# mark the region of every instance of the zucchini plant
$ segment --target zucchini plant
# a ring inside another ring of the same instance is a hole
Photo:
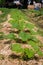
[[[17,52],[15,53],[19,53],[23,52],[23,50],[20,44],[16,43],[17,44],[11,44],[11,50]]]
[[[24,48],[22,48],[20,44],[16,43],[17,44],[11,44],[11,50],[17,53],[21,53],[20,58],[25,59],[23,60],[32,59],[33,58],[35,53],[34,52],[32,49]]]
[[[13,28],[17,28],[19,30],[23,30],[25,28],[25,24],[24,20],[19,21],[17,20],[10,20],[9,22],[11,23],[12,27]],[[16,22],[16,23],[15,24],[15,22]]]
[[[25,47],[24,52],[23,56],[22,56],[24,60],[31,59],[33,59],[35,54],[33,50],[31,49],[26,48]]]
[[[42,52],[37,44],[38,43],[34,43],[36,42],[30,40],[28,43],[29,44],[32,46],[35,51],[39,56],[43,56],[43,52]]]
[[[19,34],[19,38],[23,41],[28,41],[29,38],[30,40],[32,36],[28,33],[24,32],[20,32]]]
[[[8,39],[14,40],[15,38],[16,40],[16,35],[15,37],[14,33],[10,33],[4,36],[6,37],[3,38]]]

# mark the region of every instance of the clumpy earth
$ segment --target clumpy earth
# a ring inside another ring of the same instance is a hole
[[[19,53],[12,52],[10,45],[13,44],[20,43],[22,47],[22,48],[26,48],[33,49],[34,50],[32,46],[27,44],[28,41],[26,39],[26,42],[22,42],[22,40],[15,41],[17,40],[13,39],[12,40],[12,35],[10,39],[5,37],[7,35],[11,33],[14,33],[15,34],[17,38],[19,38],[18,35],[19,31],[18,28],[12,28],[12,21],[11,23],[9,22],[13,20],[14,23],[14,20],[16,24],[16,21],[20,20],[18,21],[24,21],[24,22],[29,24],[29,23],[35,26],[32,30],[33,31],[38,33],[33,35],[34,36],[41,42],[37,43],[40,48],[40,49],[43,53],[43,15],[42,11],[43,9],[39,11],[29,10],[24,10],[12,9],[0,8],[0,65],[43,65],[43,57],[41,57],[36,53],[34,58],[26,60],[19,58],[20,53],[19,55]],[[26,33],[30,33],[31,27],[30,25],[30,29],[26,28],[20,31],[25,31]],[[20,23],[20,25],[21,25],[21,24]],[[21,26],[21,28],[22,28],[22,27]],[[33,34],[33,33],[32,32],[32,34]],[[5,35],[5,36],[4,37],[4,35]]]

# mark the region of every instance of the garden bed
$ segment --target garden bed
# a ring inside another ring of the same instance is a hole
[[[12,9],[0,8],[0,11],[4,14],[0,14],[0,65],[10,65],[8,64],[13,65],[22,65],[20,64],[25,65],[33,65],[31,64],[36,65],[36,64],[39,65],[43,65],[43,44],[42,39],[43,41],[43,36],[41,34],[40,29],[43,30],[40,28],[39,30],[39,26],[37,26],[32,22],[31,21],[32,18],[30,18],[31,12],[33,16],[34,12],[35,11],[32,11],[28,10],[27,13],[30,12],[30,14],[28,14],[29,16],[28,18],[27,15],[22,12],[24,11],[16,9]],[[2,19],[5,18],[5,20]],[[34,19],[34,16],[33,17]]]

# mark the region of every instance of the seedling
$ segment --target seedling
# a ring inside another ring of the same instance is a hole
[[[26,40],[31,39],[31,35],[27,33],[23,32],[20,32],[19,34],[19,38],[23,41],[28,41]]]
[[[23,58],[24,60],[31,59],[34,57],[34,51],[31,49],[25,48],[24,51]]]
[[[18,44],[11,44],[11,49],[14,53],[14,51],[17,53],[22,53],[23,51],[23,50],[20,44],[16,43]]]
[[[13,34],[15,33],[12,33],[5,35],[5,39],[9,39],[13,40],[17,37]]]
[[[32,42],[34,41],[29,41],[28,44],[30,44],[32,46],[35,51],[35,52],[39,54],[39,56],[43,56],[43,52],[42,52],[37,44],[38,43]]]

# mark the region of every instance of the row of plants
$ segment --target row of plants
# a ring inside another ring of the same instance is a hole
[[[29,23],[28,24],[30,24],[32,26],[33,25],[33,28],[30,27],[30,29],[29,26],[27,25],[28,29],[29,29],[29,32],[23,30],[26,28],[26,27],[22,29],[22,27],[21,28],[17,26],[18,24],[17,24],[18,22],[15,23],[15,21],[14,21],[11,23],[11,21],[10,22],[11,24],[13,23],[13,25],[12,25],[12,30],[14,28],[18,29],[19,33],[17,33],[18,34],[18,37],[16,37],[15,33],[10,33],[6,35],[3,32],[0,32],[0,39],[10,39],[10,40],[16,40],[16,41],[19,40],[20,41],[21,40],[22,42],[26,42],[26,45],[27,43],[33,47],[34,51],[32,49],[25,48],[24,50],[21,46],[21,43],[18,44],[18,43],[17,44],[13,44],[11,45],[11,49],[14,52],[20,53],[21,52],[22,55],[20,57],[22,57],[23,59],[31,59],[31,58],[34,58],[36,52],[39,56],[43,56],[43,54],[42,51],[40,50],[40,48],[37,43],[39,43],[39,40],[34,35],[36,35],[36,34],[33,34],[34,33],[34,30],[32,34],[32,29],[34,28],[34,25]],[[13,26],[15,26],[13,27]],[[15,24],[14,24],[15,23]],[[21,25],[21,24],[20,24]],[[35,33],[36,33],[36,32]],[[24,44],[24,43],[23,44]]]
[[[11,16],[13,18],[13,20],[11,20],[9,22],[12,25],[12,29],[15,29],[16,28],[19,31],[17,32],[18,37],[15,38],[16,41],[19,40],[20,41],[21,40],[24,45],[26,43],[27,45],[31,45],[33,47],[33,49],[29,49],[29,48],[23,48],[21,47],[21,43],[16,42],[16,44],[15,43],[14,44],[11,44],[11,50],[12,50],[12,52],[21,53],[21,56],[20,57],[24,59],[31,59],[35,57],[35,54],[38,54],[39,56],[43,56],[43,52],[40,50],[40,47],[38,46],[38,44],[40,41],[36,37],[35,35],[38,35],[37,31],[32,30],[35,28],[35,25],[29,22],[25,15],[22,14],[22,12],[20,10],[19,11],[18,10],[15,10],[16,12],[11,11],[13,14],[11,14]],[[24,43],[24,42],[26,42]],[[27,22],[26,22],[27,21]],[[15,33],[14,33],[15,34]],[[34,50],[33,50],[34,49]]]
[[[11,49],[13,53],[15,52],[17,54],[21,54],[18,56],[21,56],[19,57],[25,60],[32,59],[36,57],[37,58],[35,55],[37,52],[38,56],[39,57],[43,57],[43,54],[39,48],[39,47],[35,42],[31,41],[30,40],[28,44],[29,44],[34,48],[32,49],[26,48],[22,48],[20,44],[21,43],[15,43],[11,44]],[[36,45],[36,46],[35,47],[35,45]],[[33,49],[34,49],[34,50],[33,51]]]
[[[40,47],[39,47],[38,43],[40,43],[40,41],[36,38],[36,35],[38,35],[38,32],[36,30],[33,29],[36,27],[34,24],[31,23],[27,20],[26,16],[20,10],[17,10],[17,9],[12,9],[10,10],[11,17],[13,20],[11,20],[9,22],[11,24],[11,31],[9,32],[10,33],[5,35],[4,32],[0,32],[0,40],[3,40],[3,39],[10,39],[10,40],[15,40],[17,42],[13,44],[10,45],[12,52],[16,52],[18,54],[18,53],[21,53],[21,56],[20,57],[24,59],[31,59],[35,57],[35,54],[38,54],[39,56],[43,57],[43,52],[40,50]],[[27,45],[31,45],[32,48],[33,48],[33,49],[29,49],[29,48],[23,48],[21,47],[21,42],[24,44],[26,43]],[[20,43],[18,43],[18,40],[21,41]],[[15,32],[15,28],[17,31]],[[17,34],[15,35],[15,34]],[[18,35],[16,36],[16,35]],[[13,29],[14,29],[14,30]],[[13,31],[12,31],[13,30]],[[34,50],[33,50],[34,49]]]

